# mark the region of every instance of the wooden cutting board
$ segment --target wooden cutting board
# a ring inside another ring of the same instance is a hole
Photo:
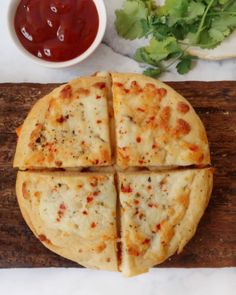
[[[236,266],[236,82],[183,82],[179,83],[168,83],[190,101],[203,121],[206,127],[211,148],[212,164],[216,169],[213,194],[209,205],[201,221],[195,236],[180,255],[175,255],[160,267],[219,267]],[[15,128],[20,125],[35,101],[47,93],[57,85],[53,84],[0,84],[0,267],[4,268],[17,267],[66,267],[78,265],[60,257],[46,249],[33,235],[26,225],[19,210],[15,194],[15,181],[16,171],[12,167],[13,156],[15,151],[16,141]]]

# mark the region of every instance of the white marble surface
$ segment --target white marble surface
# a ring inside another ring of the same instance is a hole
[[[236,288],[236,268],[212,269],[153,269],[150,273],[130,279],[125,279],[119,274],[80,269],[54,269],[22,269],[0,270],[0,294],[50,295],[54,294],[105,295],[131,294],[140,295],[167,295],[171,294],[206,295],[234,295]],[[109,70],[141,72],[142,68],[131,58],[136,46],[144,45],[144,40],[129,42],[122,40],[116,35],[114,27],[114,8],[121,6],[122,0],[105,0],[108,12],[108,28],[103,43],[90,58],[74,68],[59,70],[53,70],[42,68],[30,62],[16,50],[9,37],[6,25],[6,12],[9,0],[1,0],[0,19],[0,82],[58,82],[65,81],[76,76],[88,74],[100,70]],[[236,80],[236,59],[222,62],[213,62],[199,61],[193,71],[184,76],[177,75],[174,71],[165,75],[162,80]]]
[[[37,82],[63,82],[76,76],[89,74],[100,70],[125,71],[142,72],[143,68],[138,63],[131,58],[136,48],[145,44],[145,40],[131,41],[122,40],[115,32],[114,23],[114,10],[122,5],[123,0],[105,0],[108,14],[108,24],[106,34],[103,42],[91,57],[80,64],[69,69],[63,69],[59,70],[51,69],[47,69],[34,64],[17,51],[9,36],[6,24],[6,12],[8,4],[10,0],[1,0],[0,19],[0,82],[20,82],[24,81]],[[236,60],[229,60],[221,62],[207,61],[201,61],[199,60],[194,68],[189,74],[182,76],[177,74],[174,68],[162,77],[163,80],[207,80],[236,80]]]
[[[30,269],[25,270],[4,270],[0,271],[0,294],[46,295],[108,295],[200,295],[231,295],[235,294],[236,287],[235,272],[231,269],[220,269],[216,270],[208,269],[191,270],[179,269],[153,269],[150,273],[140,276],[128,279],[123,278],[120,274],[80,269]]]

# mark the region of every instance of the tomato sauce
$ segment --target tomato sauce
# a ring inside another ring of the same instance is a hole
[[[88,49],[95,39],[98,31],[99,21],[98,13],[95,5],[92,0],[21,0],[16,12],[15,19],[15,29],[18,37],[25,49],[38,58],[50,61],[64,61],[72,59],[80,55]]]

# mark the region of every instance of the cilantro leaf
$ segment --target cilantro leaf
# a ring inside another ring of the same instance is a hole
[[[236,16],[221,15],[223,16],[216,17],[212,22],[212,28],[221,32],[225,35],[223,36],[228,36],[231,32],[232,30],[236,28]]]
[[[183,57],[182,57],[180,62],[178,63],[176,67],[178,72],[178,73],[182,75],[187,73],[191,70],[192,66],[193,57],[191,56],[185,56]]]
[[[213,41],[214,40],[217,43],[223,41],[225,37],[224,33],[221,31],[214,28],[211,28],[209,31],[209,35]]]
[[[142,48],[138,48],[135,53],[134,57],[136,61],[143,63],[150,64],[148,65],[158,66],[158,62],[157,62],[150,57],[150,56],[145,49],[145,47],[140,47]]]
[[[117,31],[119,35],[126,39],[132,40],[143,37],[145,33],[143,29],[143,21],[146,21],[148,13],[148,8],[146,8],[145,3],[142,1],[126,1],[123,7],[123,9],[119,10],[116,11],[116,17],[115,26]]]
[[[208,32],[209,34],[210,39],[207,40],[206,44],[201,44],[199,45],[203,48],[212,48],[211,43],[215,46],[212,47],[215,47],[221,43],[226,37],[230,35],[232,31],[236,28],[236,17],[232,16],[225,15],[221,15],[221,16],[216,17],[212,20],[211,27]],[[202,43],[203,38],[201,37],[200,43]]]
[[[168,59],[168,56],[169,58],[171,54],[180,52],[181,49],[180,48],[177,42],[176,38],[172,37],[168,37],[161,41],[160,41],[155,38],[152,38],[150,41],[149,45],[146,47],[145,48],[146,52],[150,55],[150,58],[156,62],[158,62],[164,59]]]
[[[205,6],[202,2],[198,2],[192,1],[188,6],[187,14],[184,18],[184,20],[188,23],[189,23],[194,20],[198,17],[203,15],[205,10]]]
[[[188,8],[189,0],[166,0],[165,3],[165,5],[160,8],[160,14],[163,15],[168,15],[168,22],[169,26],[173,26],[177,21],[181,19],[186,15]]]
[[[158,78],[163,72],[164,70],[161,68],[147,68],[143,73],[144,75],[149,76],[154,78]]]

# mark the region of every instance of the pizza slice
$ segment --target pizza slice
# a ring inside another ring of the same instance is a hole
[[[102,77],[85,77],[74,80],[54,90],[48,95],[38,101],[34,106],[25,121],[20,132],[14,162],[14,167],[20,167],[21,169],[34,168],[61,168],[100,166],[107,166],[111,164],[111,154],[109,128],[108,101],[110,83],[107,76]]]
[[[181,95],[165,84],[157,80],[137,74],[125,74],[113,73],[112,78],[113,86],[112,86],[116,131],[116,138],[117,146],[116,150],[117,158],[117,163],[121,168],[136,167],[151,167],[162,166],[169,167],[195,165],[208,165],[210,162],[210,156],[208,142],[204,126],[192,107]]]
[[[49,249],[62,256],[78,263],[86,267],[113,271],[117,271],[117,254],[116,245],[117,241],[116,218],[116,193],[114,182],[113,175],[108,173],[100,174],[82,174],[74,172],[25,172],[18,172],[16,188],[17,196],[19,205],[24,218],[36,237]]]
[[[146,272],[153,266],[161,263],[176,252],[180,253],[188,241],[192,238],[195,233],[200,220],[208,203],[212,189],[213,177],[213,171],[210,167],[205,169],[169,171],[165,172],[119,173],[119,185],[121,209],[121,227],[122,259],[121,270],[125,276],[132,276]]]

